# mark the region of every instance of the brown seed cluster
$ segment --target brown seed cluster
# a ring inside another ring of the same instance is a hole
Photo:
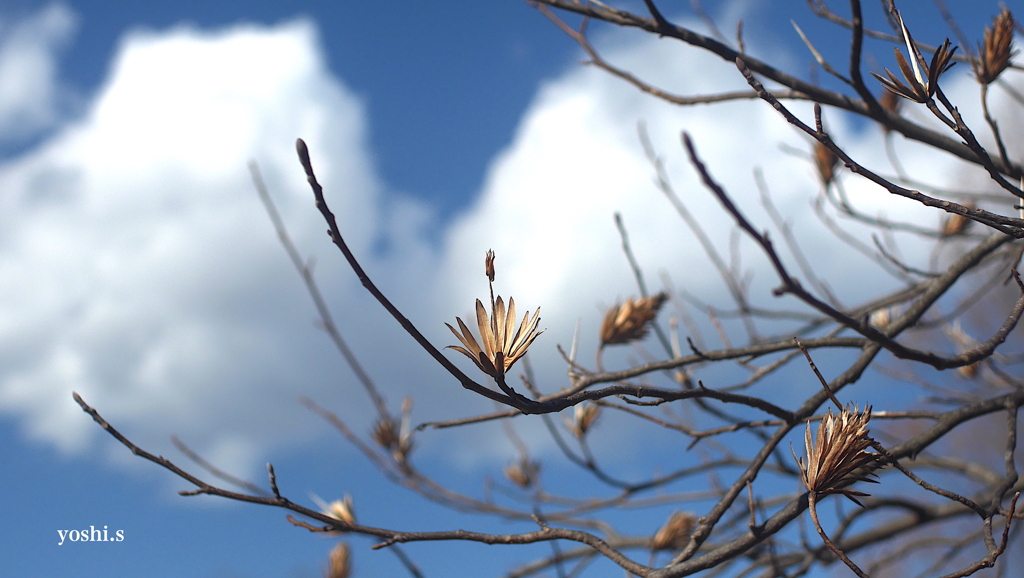
[[[349,524],[355,524],[355,519],[353,501],[351,496],[346,494],[343,500],[336,500],[327,505],[323,513],[329,516]]]
[[[478,343],[472,332],[461,319],[457,317],[457,322],[461,330],[461,334],[449,324],[445,323],[464,346],[447,346],[471,358],[483,372],[497,379],[503,379],[505,374],[513,364],[524,356],[528,348],[543,331],[537,331],[540,307],[531,316],[528,312],[524,317],[520,326],[516,330],[516,313],[514,300],[510,297],[507,311],[500,295],[496,300],[489,317],[480,299],[476,300],[476,310],[477,322],[482,344]]]
[[[810,423],[805,431],[806,466],[802,458],[797,460],[807,491],[819,494],[842,494],[859,504],[855,496],[865,496],[869,494],[847,488],[855,481],[875,482],[869,475],[857,471],[877,460],[878,455],[866,451],[873,441],[868,435],[867,424],[871,415],[871,406],[867,406],[863,412],[848,406],[837,415],[833,414],[831,408],[821,421],[816,438],[812,441]]]
[[[820,142],[815,145],[814,154],[814,158],[816,166],[818,170],[820,179],[825,186],[829,185],[835,177],[835,170],[839,162],[838,156],[829,148]]]
[[[328,563],[328,567],[324,574],[325,578],[349,578],[351,570],[351,559],[349,545],[343,542],[333,548],[329,554]]]
[[[657,313],[668,297],[664,292],[653,296],[634,301],[632,297],[608,310],[604,317],[600,332],[600,337],[602,345],[624,344],[641,339],[646,336]]]
[[[963,215],[955,213],[951,213],[944,219],[940,233],[942,237],[949,237],[963,234],[972,222],[972,220]],[[963,205],[970,209],[976,208],[975,202],[968,202]]]
[[[391,452],[393,458],[400,463],[404,463],[407,459],[413,448],[411,433],[404,428],[392,418],[382,417],[376,423],[371,433],[372,438],[380,447]]]
[[[894,47],[895,57],[906,84],[890,71],[885,69],[888,79],[872,72],[886,89],[900,96],[919,103],[928,103],[937,91],[939,77],[955,64],[952,59],[958,47],[952,47],[948,38],[934,51],[930,64],[926,64],[899,13],[895,11],[894,16],[901,27],[903,38],[910,56],[909,62],[898,47]],[[922,74],[921,68],[925,68],[926,76]]]
[[[568,423],[570,432],[577,438],[582,438],[593,426],[600,414],[601,408],[596,403],[588,402],[584,402],[575,406],[572,419]]]
[[[972,59],[972,63],[976,77],[979,83],[987,85],[996,80],[999,76],[1009,65],[1011,59],[1016,53],[1012,46],[1015,23],[1011,12],[1004,6],[999,15],[995,17],[992,27],[986,27],[984,34],[984,41],[979,47],[979,54],[976,59]]]
[[[651,549],[655,551],[685,548],[688,542],[697,518],[692,512],[672,512],[670,517],[654,536],[651,543]]]
[[[540,307],[531,316],[528,312],[524,317],[520,326],[516,330],[516,313],[514,300],[510,297],[507,310],[503,300],[499,295],[496,300],[491,286],[491,311],[489,316],[481,300],[476,300],[476,315],[480,341],[478,342],[472,332],[460,318],[456,318],[461,334],[449,324],[445,324],[459,340],[463,346],[447,346],[470,358],[484,372],[502,383],[505,374],[517,360],[523,357],[531,344],[543,331],[537,331]],[[485,256],[485,273],[490,284],[494,284],[495,272],[494,261],[496,256],[492,250],[488,250]]]
[[[533,486],[537,481],[540,470],[540,464],[523,457],[505,468],[504,473],[505,477],[517,486],[523,489],[527,489]]]
[[[495,276],[495,270],[494,263],[495,255],[493,250],[488,250],[485,256],[485,273],[489,281],[489,282],[493,283]]]

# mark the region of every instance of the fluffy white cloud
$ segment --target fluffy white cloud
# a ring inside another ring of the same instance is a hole
[[[31,17],[15,22],[0,21],[0,143],[14,141],[34,134],[53,125],[58,119],[60,108],[68,104],[61,99],[66,97],[57,78],[56,54],[68,42],[76,27],[76,18],[68,8],[59,4],[53,4]]]
[[[815,216],[812,204],[820,189],[813,163],[791,151],[811,151],[810,142],[769,106],[757,100],[683,108],[662,102],[593,67],[575,68],[542,88],[509,147],[494,163],[479,201],[449,229],[445,254],[446,273],[440,284],[444,295],[458,294],[464,313],[485,285],[481,267],[482,251],[493,246],[498,256],[498,288],[515,295],[523,307],[543,306],[544,325],[554,328],[541,340],[568,345],[576,319],[583,318],[584,352],[595,346],[600,308],[637,292],[613,219],[615,211],[622,214],[635,253],[652,289],[662,286],[659,275],[666,272],[676,285],[724,309],[734,308],[723,283],[692,232],[654,182],[655,171],[645,155],[636,129],[642,122],[665,165],[674,190],[727,261],[735,224],[703,184],[681,145],[680,131],[690,132],[703,162],[757,229],[772,229],[780,251],[797,271],[761,202],[754,178],[755,169],[762,171],[775,203],[802,242],[804,251],[842,296],[853,302],[864,297],[865,285],[849,281],[878,271],[857,256],[840,262],[827,256],[836,251],[849,252]],[[734,67],[713,56],[653,37],[625,44],[613,37],[604,57],[623,68],[681,94],[698,95],[746,88],[746,84]],[[862,210],[872,215],[882,212],[905,219],[923,218],[933,225],[935,217],[911,203],[891,197],[863,180],[842,178],[848,194]],[[887,167],[880,130],[854,130],[837,114],[828,123],[836,140],[867,165]],[[754,301],[778,307],[768,290],[778,282],[762,253],[747,238],[741,238],[743,270],[754,273]],[[808,104],[791,105],[807,122],[813,122]],[[913,169],[925,160],[912,154],[903,161]],[[905,247],[907,256],[921,255],[921,244]]]
[[[364,252],[377,232],[378,187],[367,157],[362,103],[326,71],[313,24],[300,20],[274,27],[239,26],[213,33],[182,27],[165,32],[134,32],[123,39],[109,78],[83,116],[27,155],[0,168],[3,210],[0,219],[0,290],[0,347],[4,370],[0,380],[0,402],[7,410],[23,413],[30,432],[67,448],[78,447],[96,431],[69,399],[72,389],[144,439],[163,439],[172,431],[219,446],[216,437],[237,434],[259,447],[288,426],[284,441],[309,433],[295,417],[275,410],[284,403],[295,406],[296,384],[310,380],[325,386],[336,366],[302,372],[291,365],[330,353],[309,328],[310,308],[256,197],[247,169],[247,161],[256,158],[300,246],[321,247],[324,236],[293,149],[298,134],[309,142],[340,219],[356,249]],[[338,296],[352,293],[335,283]]]

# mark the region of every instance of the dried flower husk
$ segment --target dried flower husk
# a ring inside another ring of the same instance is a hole
[[[966,379],[972,379],[977,376],[978,368],[978,362],[976,362],[971,364],[965,365],[957,368],[957,374]]]
[[[817,142],[814,151],[814,160],[819,173],[819,177],[824,185],[829,185],[835,177],[835,171],[839,162],[839,158],[834,152],[821,142]]]
[[[1011,12],[1004,6],[999,15],[995,17],[992,27],[986,27],[984,34],[984,41],[979,47],[979,55],[977,59],[972,60],[975,75],[979,83],[986,85],[994,82],[1009,65],[1012,58],[1017,52],[1012,46],[1015,23]]]
[[[516,313],[514,300],[510,297],[507,312],[502,297],[498,296],[489,317],[481,301],[476,300],[476,315],[482,346],[478,343],[473,334],[461,319],[457,317],[457,321],[462,333],[457,332],[451,325],[446,323],[448,327],[464,346],[447,346],[471,358],[481,370],[496,379],[503,379],[505,374],[515,362],[522,358],[531,344],[544,330],[537,331],[540,307],[531,315],[527,313],[516,331]]]
[[[886,307],[871,312],[868,319],[870,324],[875,327],[882,329],[888,326],[891,321],[891,313],[890,308]]]
[[[347,543],[341,542],[333,548],[329,554],[328,561],[328,569],[324,574],[325,578],[349,578],[351,570],[351,557],[349,547]]]
[[[646,336],[660,308],[668,298],[664,292],[649,297],[640,299],[635,301],[631,298],[609,309],[604,316],[600,332],[600,337],[602,345],[624,344],[641,339]]]
[[[894,114],[898,114],[902,100],[894,93],[888,90],[883,90],[879,99],[879,104],[887,111]]]
[[[526,489],[531,487],[536,483],[540,470],[540,464],[523,457],[505,468],[504,473],[505,477],[520,488]]]
[[[324,514],[349,524],[355,524],[355,518],[353,501],[351,496],[346,494],[342,500],[336,500],[327,505],[323,510]]]
[[[593,426],[601,411],[600,405],[590,402],[583,402],[575,406],[572,419],[569,422],[569,428],[572,434],[578,438],[582,438]]]
[[[485,256],[485,273],[489,281],[489,282],[493,283],[495,276],[495,270],[494,263],[495,255],[493,250],[488,250]]]
[[[394,419],[386,416],[378,419],[371,434],[374,441],[384,449],[390,451],[395,460],[401,463],[407,459],[413,448],[413,442],[407,418],[403,418],[401,423]],[[411,398],[406,398],[405,404],[411,403]],[[407,411],[402,413],[407,416]]]
[[[902,83],[891,71],[885,69],[888,79],[873,72],[872,73],[883,85],[886,89],[900,96],[922,104],[929,102],[937,90],[939,77],[956,63],[951,60],[958,47],[952,47],[948,38],[934,51],[931,61],[927,66],[927,78],[923,77],[920,68],[925,67],[925,63],[900,14],[896,12],[895,17],[900,25],[905,43],[910,56],[910,63],[898,47],[894,47],[895,58],[907,84]]]
[[[940,233],[942,237],[948,237],[958,235],[965,233],[967,229],[972,222],[972,220],[965,216],[957,213],[952,213],[947,215],[943,221],[942,227]],[[973,202],[967,202],[964,206],[970,209],[974,209],[977,205]]]
[[[806,490],[820,495],[841,494],[860,504],[856,497],[870,495],[863,492],[849,489],[849,485],[857,481],[875,482],[863,468],[876,460],[879,455],[865,451],[873,441],[869,436],[867,426],[871,413],[871,406],[867,406],[862,413],[855,407],[846,406],[836,416],[830,408],[819,424],[816,438],[812,442],[811,425],[807,425],[805,433],[806,466],[802,458],[797,460]]]
[[[675,511],[653,537],[650,548],[655,551],[674,549],[683,549],[687,545],[697,518],[694,513]]]

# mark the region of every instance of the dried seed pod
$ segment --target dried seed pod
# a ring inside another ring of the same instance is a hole
[[[485,273],[489,281],[489,282],[493,283],[495,276],[494,260],[495,256],[493,250],[488,250],[485,256]]]
[[[974,363],[957,368],[957,374],[964,378],[968,379],[972,379],[977,376],[978,367],[978,363],[976,362]]]
[[[600,332],[600,337],[602,345],[624,344],[641,339],[647,335],[651,324],[660,308],[668,298],[665,292],[635,301],[631,298],[609,309],[604,316]]]
[[[342,500],[336,500],[327,505],[323,510],[324,514],[349,524],[355,524],[355,517],[352,497],[347,493]]]
[[[696,521],[696,517],[693,513],[675,511],[653,537],[650,548],[654,551],[685,548],[687,544]]]
[[[901,29],[903,38],[910,56],[909,62],[898,47],[894,47],[894,54],[906,84],[902,83],[891,71],[885,69],[888,79],[873,72],[872,73],[883,85],[886,89],[900,96],[919,103],[928,103],[935,94],[940,76],[956,64],[951,60],[958,47],[951,47],[948,37],[934,52],[930,64],[926,64],[898,11],[893,14]],[[926,67],[927,79],[921,72]]]
[[[456,319],[462,333],[457,332],[450,324],[446,324],[464,346],[447,346],[471,358],[483,372],[497,379],[503,379],[504,375],[513,364],[524,356],[529,346],[544,330],[537,331],[540,307],[531,315],[527,313],[516,331],[516,313],[514,300],[510,298],[507,312],[502,297],[498,296],[489,317],[481,301],[476,301],[477,323],[481,339],[482,347],[477,341],[470,330],[460,318]]]
[[[374,441],[382,448],[389,451],[397,462],[404,463],[411,451],[413,446],[411,434],[409,430],[407,414],[403,411],[403,419],[401,423],[391,417],[383,417],[377,420],[371,435]],[[408,397],[406,403],[411,403]]]
[[[992,27],[986,27],[984,34],[984,41],[979,47],[979,58],[971,60],[978,83],[986,85],[996,80],[999,76],[1009,65],[1011,59],[1017,52],[1012,46],[1015,23],[1011,12],[1004,6],[999,15],[994,18]]]
[[[371,435],[374,441],[382,448],[390,451],[398,446],[400,437],[399,430],[399,426],[396,421],[387,417],[382,417],[376,422]]]
[[[944,218],[940,233],[942,237],[948,237],[963,234],[972,222],[972,220],[963,215],[955,213],[950,213]],[[964,206],[970,209],[976,208],[976,203],[972,201],[964,204]]]
[[[891,315],[890,308],[883,308],[873,311],[869,316],[869,323],[873,326],[879,328],[885,328],[891,321]]]
[[[540,464],[523,457],[505,468],[504,474],[507,479],[519,487],[525,489],[532,487],[536,483],[540,468]]]
[[[894,114],[898,114],[902,101],[896,94],[888,90],[883,90],[879,99],[879,104],[887,111]]]
[[[875,461],[879,455],[865,451],[872,442],[866,427],[871,415],[871,405],[861,413],[856,406],[847,406],[837,415],[833,414],[831,408],[821,421],[816,437],[812,444],[811,425],[807,425],[805,433],[806,466],[801,458],[797,460],[806,490],[820,495],[841,494],[860,504],[855,497],[869,495],[846,487],[856,481],[875,482],[861,469]]]
[[[333,548],[329,554],[328,563],[328,568],[324,573],[324,578],[349,578],[351,570],[351,559],[349,547],[347,543],[341,542]]]
[[[839,163],[839,157],[829,148],[820,142],[817,142],[814,151],[814,158],[821,182],[826,186],[830,184],[834,178],[836,169]]]
[[[572,420],[569,423],[569,428],[572,434],[578,438],[582,438],[591,428],[600,414],[600,406],[591,402],[584,402],[575,406]]]

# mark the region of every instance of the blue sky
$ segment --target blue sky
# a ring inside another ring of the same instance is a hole
[[[295,400],[305,394],[337,413],[360,432],[368,431],[370,405],[324,335],[312,326],[313,311],[248,181],[246,162],[257,160],[301,253],[316,259],[317,273],[346,337],[396,409],[405,394],[415,397],[414,422],[444,419],[492,409],[451,383],[372,302],[328,243],[293,152],[294,138],[305,137],[333,208],[368,272],[437,345],[452,342],[443,322],[465,315],[486,289],[479,263],[489,247],[498,252],[498,291],[526,308],[542,307],[544,334],[530,353],[546,388],[557,388],[564,371],[554,345],[568,345],[579,320],[583,351],[593,351],[602,309],[635,292],[611,216],[620,210],[652,285],[662,276],[714,303],[722,289],[657,188],[635,133],[642,120],[697,217],[713,222],[722,215],[699,187],[678,146],[678,132],[686,128],[729,189],[756,204],[751,170],[761,166],[785,215],[803,224],[796,235],[809,242],[825,237],[808,204],[817,189],[811,164],[778,146],[809,147],[767,107],[749,103],[680,109],[659,102],[594,69],[580,67],[576,45],[525,2],[355,3],[54,3],[9,1],[0,6],[0,403],[0,440],[5,448],[0,488],[4,540],[0,563],[11,576],[317,576],[333,541],[289,526],[280,511],[175,495],[187,486],[116,444],[72,403],[76,390],[135,442],[187,465],[168,440],[174,433],[223,468],[262,483],[263,463],[274,462],[283,491],[295,500],[353,494],[360,519],[368,524],[413,529],[456,528],[511,531],[501,522],[449,513],[383,481],[370,464]],[[641,35],[596,29],[595,40],[615,62],[682,94],[705,93],[744,86],[736,73],[707,56]],[[449,431],[420,437],[416,456],[423,468],[465,491],[480,493],[485,476],[497,477],[515,452],[498,428],[482,427],[463,437]],[[832,35],[799,5],[789,15],[783,3],[733,2],[716,13],[728,31],[742,17],[750,50],[805,76],[811,61],[788,27],[790,17],[823,43]],[[497,575],[530,553],[479,546],[432,545],[407,549],[429,576],[449,575],[455,557],[464,571]],[[626,429],[603,438],[607,461],[626,475],[641,475],[650,459],[643,432]],[[843,298],[856,303],[870,284],[828,256],[834,247],[814,242],[807,251]],[[829,126],[861,158],[884,165],[880,133],[834,114]],[[926,150],[904,144],[904,164],[938,183],[971,182],[954,162],[935,167]],[[938,222],[937,216],[850,182],[847,189],[866,208]],[[399,575],[396,560],[354,537],[356,575]],[[571,479],[539,427],[526,424],[520,433],[543,459],[554,485]],[[124,531],[124,543],[58,545],[58,531],[93,527]],[[772,285],[764,264],[751,256],[755,288]],[[930,3],[905,3],[904,9],[935,25]],[[978,31],[989,15],[958,14],[965,29]],[[625,520],[630,532],[654,532],[660,521]],[[719,226],[710,235],[726,247],[730,229]],[[924,258],[928,248],[908,245],[904,256]],[[949,91],[966,98],[971,88],[962,80]]]

